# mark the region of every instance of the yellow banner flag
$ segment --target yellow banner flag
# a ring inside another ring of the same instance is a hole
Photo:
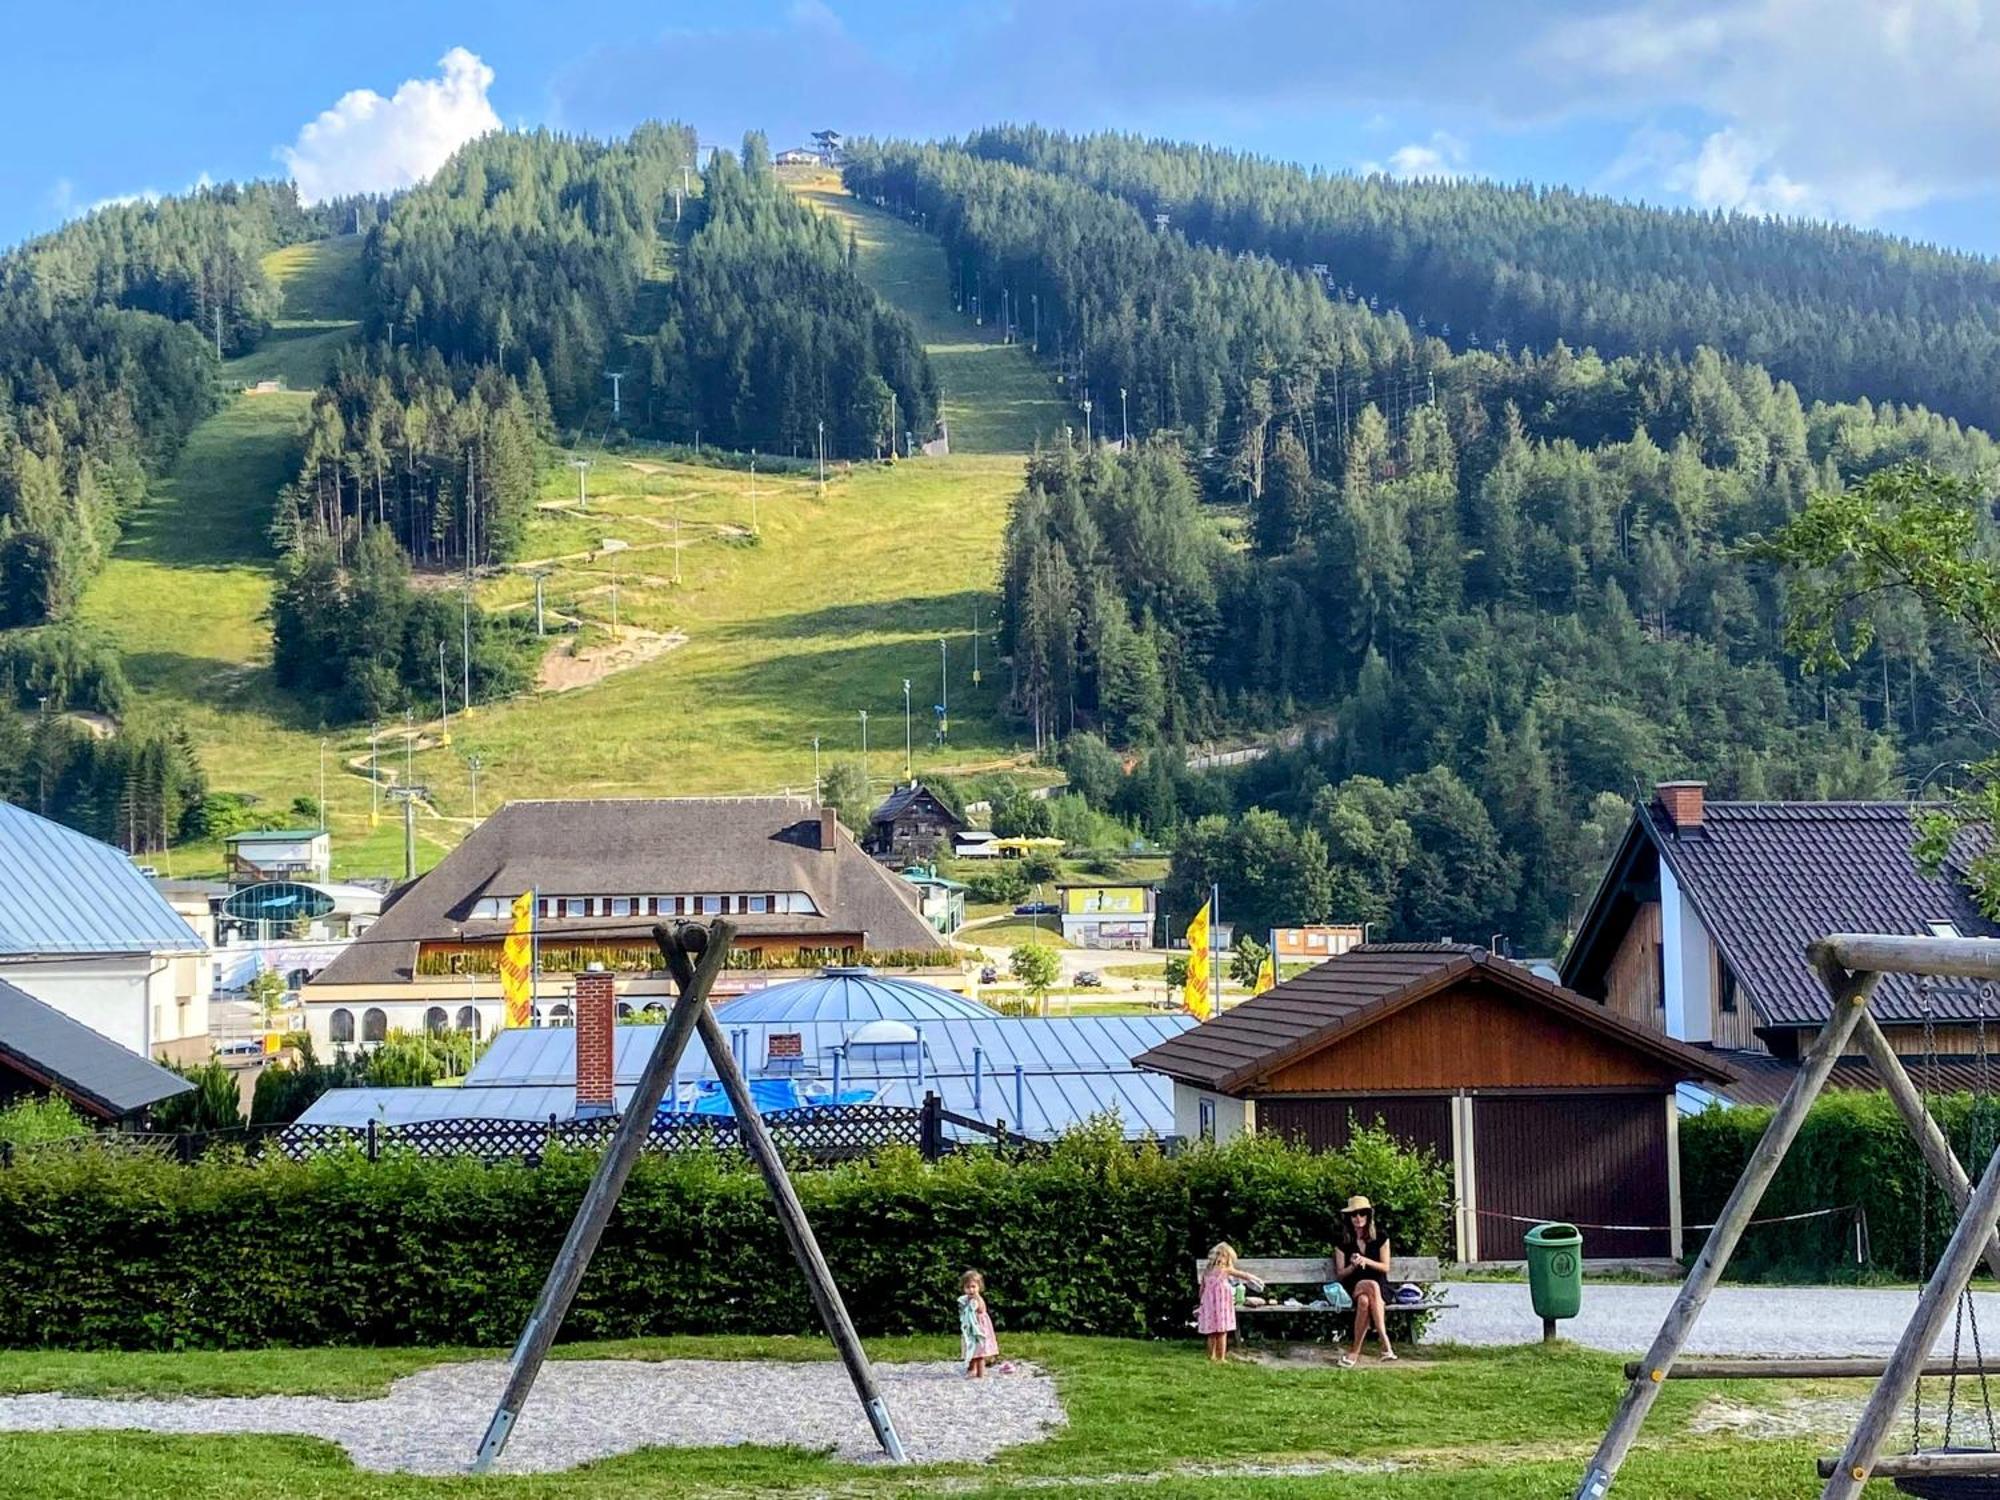
[[[1275,987],[1277,982],[1274,954],[1267,953],[1261,963],[1258,972],[1254,989],[1254,994],[1261,994]]]
[[[1200,1020],[1210,1019],[1215,1012],[1211,987],[1210,906],[1205,902],[1187,928],[1186,939],[1189,948],[1184,996],[1186,1009]]]
[[[502,1025],[511,1028],[526,1027],[532,1024],[534,891],[528,891],[517,897],[511,908],[512,924],[503,944],[500,968],[502,983],[503,1009]]]

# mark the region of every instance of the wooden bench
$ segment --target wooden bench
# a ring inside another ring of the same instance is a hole
[[[1317,1315],[1325,1317],[1348,1317],[1350,1313],[1336,1313],[1324,1303],[1321,1288],[1336,1278],[1332,1257],[1296,1257],[1292,1258],[1239,1258],[1237,1267],[1262,1281],[1267,1289],[1308,1288],[1309,1295],[1296,1297],[1297,1305],[1287,1306],[1273,1301],[1261,1306],[1238,1305],[1238,1319],[1275,1315]],[[1438,1257],[1395,1255],[1392,1259],[1391,1295],[1384,1303],[1389,1318],[1406,1317],[1452,1308],[1458,1304],[1444,1300],[1436,1285],[1441,1279],[1441,1266]],[[1415,1302],[1397,1302],[1393,1290],[1404,1285],[1418,1286],[1422,1300]],[[1206,1269],[1205,1258],[1193,1262],[1197,1287]]]

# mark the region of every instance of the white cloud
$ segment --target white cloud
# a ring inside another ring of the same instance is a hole
[[[487,95],[495,74],[478,56],[461,46],[444,54],[437,78],[406,80],[386,99],[368,88],[353,90],[301,129],[294,144],[277,152],[290,171],[304,201],[310,204],[350,193],[386,191],[408,187],[429,177],[465,142],[502,127]]]
[[[1684,141],[1675,160],[1661,160],[1660,133],[1642,127],[1626,157],[1650,156],[1661,185],[1702,205],[1755,213],[1826,215],[1864,223],[1941,198],[1965,196],[2000,186],[2000,22],[2000,0],[1644,0],[1628,9],[1557,22],[1532,47],[1553,88],[1570,87],[1572,105],[1594,111],[1671,108],[1696,111],[1707,124],[1698,146]],[[1629,173],[1643,163],[1620,158]]]
[[[1438,180],[1453,180],[1463,175],[1468,150],[1464,142],[1446,131],[1433,131],[1428,141],[1407,143],[1390,153],[1386,164],[1369,160],[1359,165],[1363,174],[1382,174],[1405,180],[1427,179]]]

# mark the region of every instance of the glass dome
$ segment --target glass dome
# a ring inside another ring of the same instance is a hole
[[[996,1013],[989,1007],[939,987],[913,980],[879,975],[867,969],[831,969],[815,977],[776,984],[717,1005],[717,1018],[725,1025],[747,1022],[863,1022],[881,1020],[916,1022],[957,1019],[992,1019]]]

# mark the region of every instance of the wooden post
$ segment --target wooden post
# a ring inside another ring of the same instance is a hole
[[[1903,1064],[1871,1015],[1863,1015],[1854,1036],[1882,1081],[1883,1086],[1906,1123],[1932,1173],[1956,1209],[1962,1214],[1973,1190],[1966,1173],[1936,1121],[1930,1115],[1921,1094],[1904,1069]],[[1983,1252],[1986,1264],[1996,1277],[2000,1277],[2000,1235],[1990,1236]]]
[[[665,1087],[701,1017],[710,1020],[706,997],[726,962],[734,928],[720,920],[706,930],[688,924],[675,931],[658,924],[652,932],[679,984],[680,994],[655,1044],[625,1114],[621,1117],[514,1350],[509,1380],[471,1465],[473,1473],[485,1473],[502,1452],[634,1165],[642,1152]],[[700,947],[699,966],[688,964],[687,948]],[[726,1052],[726,1045],[708,1044],[712,1055]]]
[[[1762,1197],[1861,1016],[1880,975],[1874,972],[1846,973],[1831,993],[1831,1013],[1761,1137],[1646,1355],[1642,1374],[1633,1380],[1574,1495],[1574,1500],[1603,1500],[1677,1357]]]
[[[742,1140],[764,1176],[780,1220],[824,1324],[839,1353],[880,1445],[893,1462],[905,1461],[903,1447],[834,1278],[820,1250],[780,1154],[771,1139],[719,1023],[705,1005],[700,1008],[698,1022],[701,1039],[732,1106]]]
[[[1670,1380],[1790,1379],[1809,1380],[1834,1379],[1879,1379],[1887,1370],[1887,1360],[1876,1358],[1749,1358],[1690,1359],[1679,1362],[1667,1373]],[[1925,1376],[1946,1376],[1951,1375],[2000,1377],[2000,1362],[1974,1366],[1945,1359],[1932,1359],[1923,1367]],[[1628,1361],[1624,1367],[1626,1378],[1635,1378],[1644,1368],[1640,1361]]]
[[[1921,1295],[1915,1312],[1858,1422],[1841,1457],[1839,1471],[1827,1480],[1821,1500],[1850,1500],[1860,1494],[1875,1465],[1881,1445],[1891,1425],[1899,1421],[1907,1399],[1991,1237],[1991,1226],[2000,1207],[2000,1149],[1995,1150],[1936,1270]],[[2000,1456],[1988,1454],[1985,1461],[2000,1470]]]
[[[1968,1452],[1939,1452],[1895,1454],[1881,1457],[1871,1470],[1873,1477],[1887,1479],[1922,1476],[2000,1477],[2000,1453],[1972,1451]],[[1843,1460],[1839,1458],[1822,1458],[1816,1463],[1820,1478],[1830,1478],[1841,1472]],[[1984,1492],[1983,1488],[1970,1493]]]

